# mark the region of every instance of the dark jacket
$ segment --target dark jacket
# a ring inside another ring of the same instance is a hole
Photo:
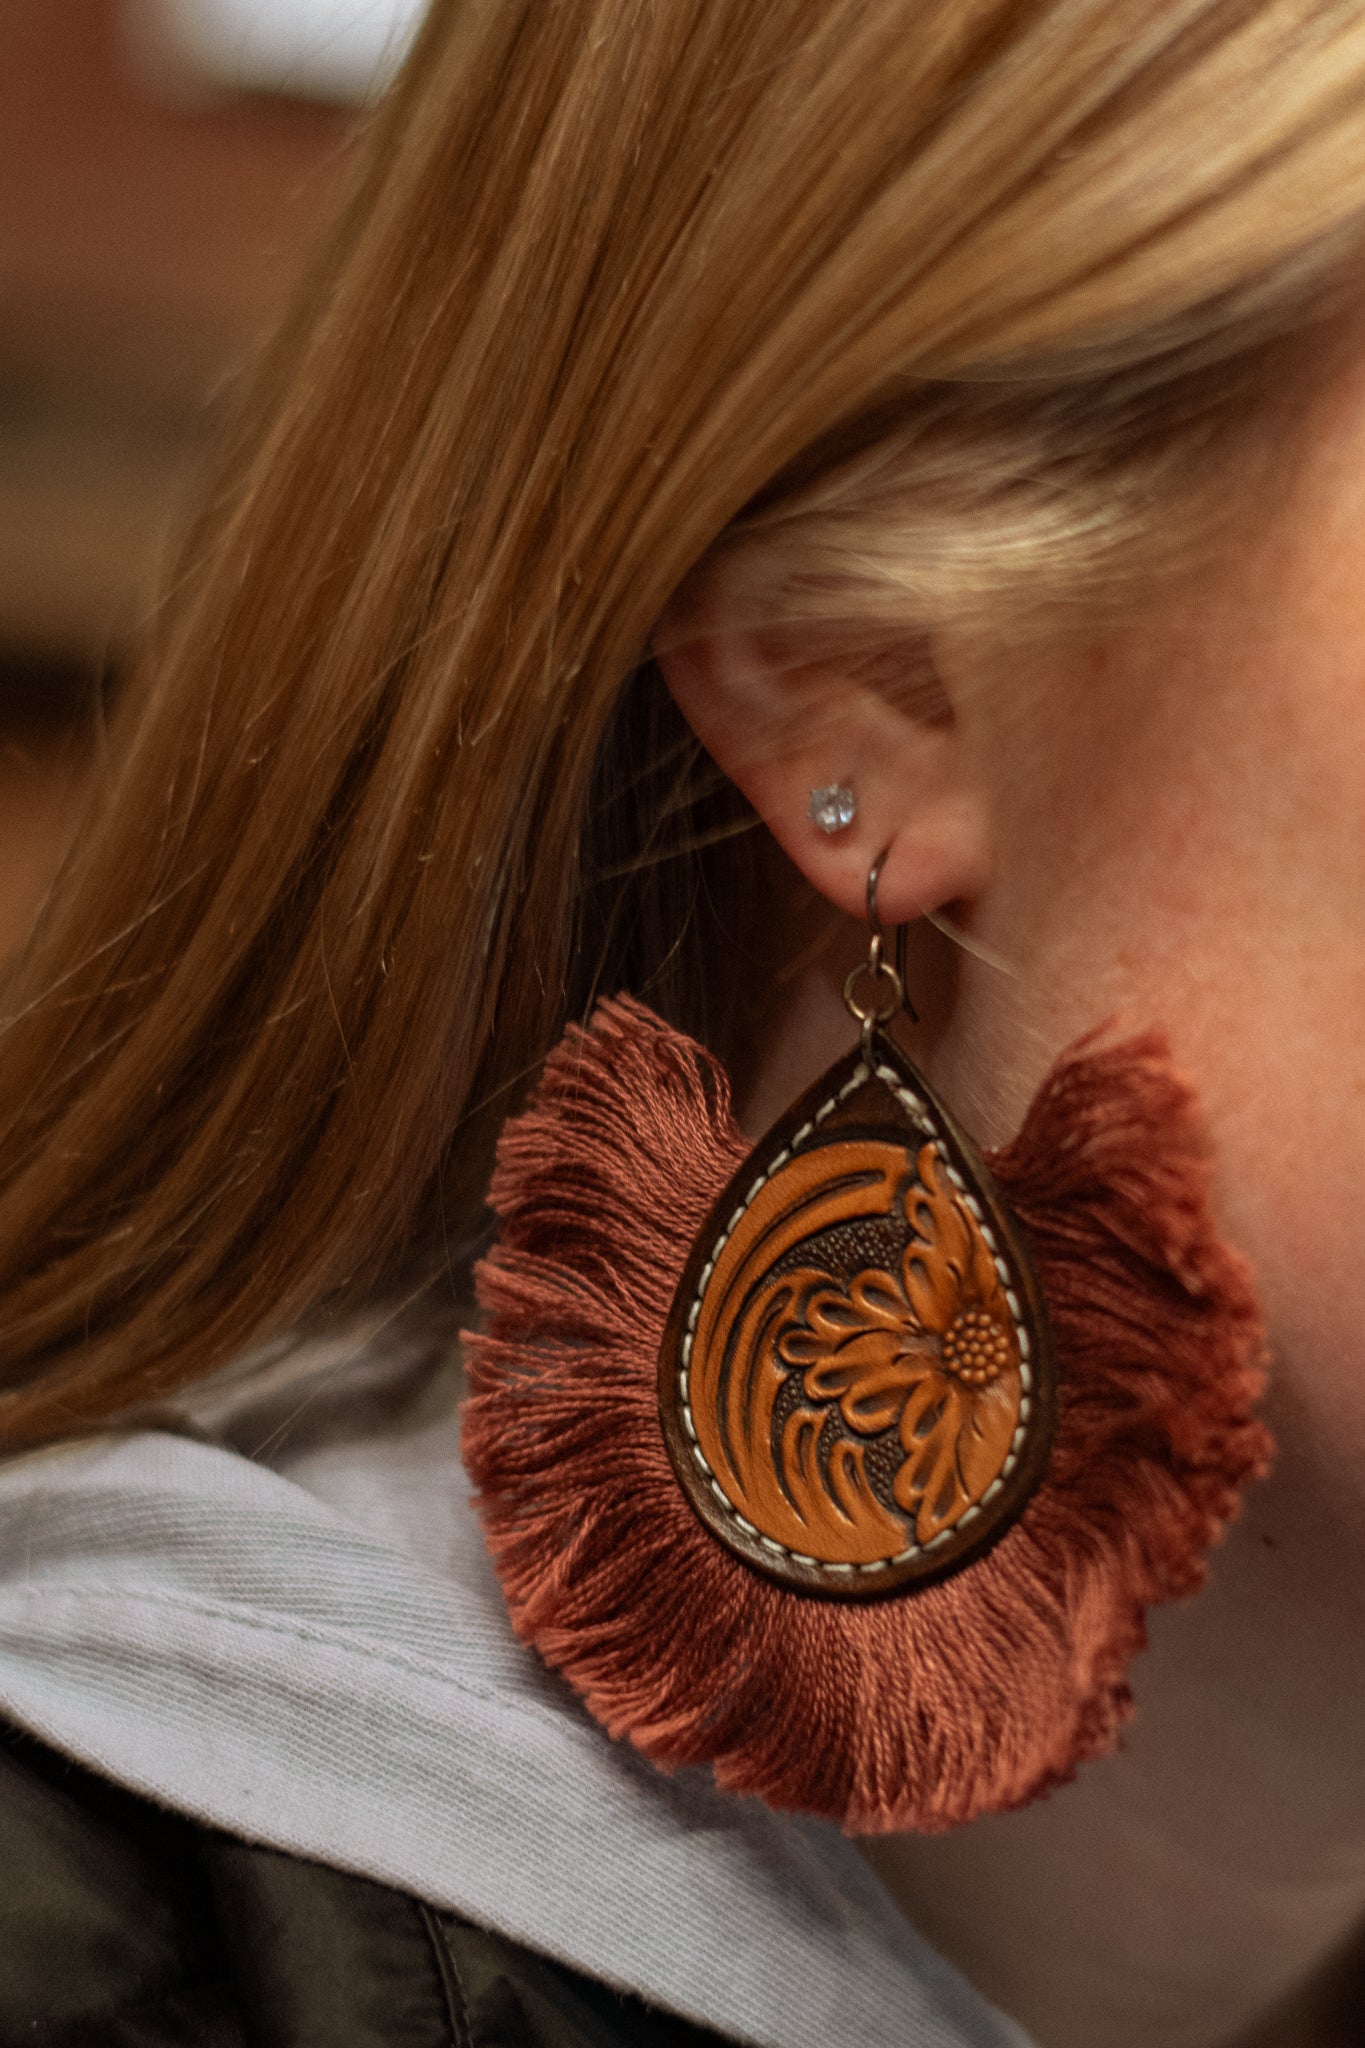
[[[701,2048],[720,2048],[721,2037],[652,2009],[418,1899],[367,1880],[226,1837],[142,1800],[65,1761],[27,1737],[0,1729],[0,2048],[383,2048]]]

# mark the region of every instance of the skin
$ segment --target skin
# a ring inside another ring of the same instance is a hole
[[[1273,1478],[1253,1489],[1198,1601],[1158,1612],[1132,1677],[1139,1711],[1123,1748],[1046,1801],[941,1838],[868,1843],[867,1852],[910,1918],[1046,2048],[1322,2048],[1357,2038],[1364,1992],[1347,1961],[1365,1915],[1365,1269],[1359,1227],[1365,1190],[1365,322],[1350,321],[1315,360],[1311,401],[1259,446],[1244,528],[1129,605],[1010,642],[1009,635],[944,630],[931,647],[942,715],[827,668],[793,670],[770,639],[745,632],[724,567],[682,595],[666,623],[665,673],[694,729],[752,800],[803,879],[841,914],[836,938],[796,985],[748,1108],[756,1131],[850,1042],[837,988],[860,943],[861,895],[870,859],[890,845],[881,898],[888,921],[948,903],[995,965],[918,926],[911,984],[927,1015],[914,1050],[950,1103],[985,1144],[1007,1136],[1056,1053],[1108,1015],[1164,1026],[1201,1097],[1215,1147],[1219,1220],[1256,1268],[1275,1361],[1265,1413],[1280,1446]],[[822,838],[804,817],[810,788],[836,777],[853,782],[860,818],[836,840]]]

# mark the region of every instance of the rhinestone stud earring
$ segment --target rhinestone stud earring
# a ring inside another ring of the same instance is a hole
[[[809,819],[821,832],[832,836],[848,828],[855,819],[857,808],[855,798],[851,789],[841,784],[835,783],[811,790],[808,808]]]

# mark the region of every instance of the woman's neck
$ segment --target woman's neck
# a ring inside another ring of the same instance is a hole
[[[1358,1742],[1354,1650],[1324,1625],[1333,1574],[1349,1571],[1349,1558],[1314,1514],[1312,1471],[1299,1468],[1298,1433],[1286,1428],[1278,1472],[1249,1496],[1244,1516],[1212,1559],[1210,1584],[1195,1602],[1151,1615],[1151,1643],[1131,1674],[1139,1711],[1120,1754],[1084,1766],[1077,1780],[1031,1808],[936,1838],[890,1838],[864,1848],[909,1919],[990,1998],[1019,2018],[1044,2048],[1355,2048],[1365,2001],[1352,1940],[1365,1925],[1365,1748]],[[744,1121],[756,1133],[848,1043],[836,993],[860,939],[852,930],[836,935],[830,954],[785,986],[776,1030],[748,1090]],[[924,959],[913,972],[914,994],[930,999],[915,1051],[935,1078],[953,1030],[933,992],[944,987],[951,963]]]
[[[1353,1939],[1365,1916],[1365,1852],[1353,1820],[1362,1788],[1339,1800],[1340,1762],[1308,1754],[1295,1729],[1266,1714],[1240,1594],[1243,1556],[1261,1541],[1250,1516],[1215,1561],[1215,1579],[1196,1604],[1152,1617],[1152,1645],[1133,1672],[1139,1713],[1121,1754],[1083,1767],[1076,1781],[1033,1807],[938,1838],[891,1838],[862,1845],[905,1913],[980,1989],[1031,2029],[1041,2048],[1351,2048],[1358,2042],[1363,1988]]]

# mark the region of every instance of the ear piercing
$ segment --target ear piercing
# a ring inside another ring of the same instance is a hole
[[[848,828],[856,817],[857,807],[853,791],[845,785],[836,783],[811,790],[808,808],[808,818],[823,833],[832,836]]]

